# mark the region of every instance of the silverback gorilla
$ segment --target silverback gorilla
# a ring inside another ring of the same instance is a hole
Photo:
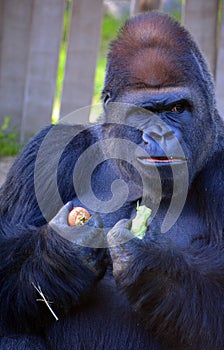
[[[102,99],[104,104],[103,122],[86,126],[62,123],[45,129],[32,139],[14,163],[0,192],[0,304],[0,349],[117,350],[126,349],[174,350],[224,349],[224,262],[223,239],[224,213],[224,171],[222,163],[224,156],[224,127],[216,109],[213,81],[204,58],[187,31],[167,16],[159,13],[148,13],[128,20],[115,41],[111,44]],[[137,202],[147,205],[152,211],[144,238],[140,240],[131,233],[131,221],[136,211]],[[73,206],[83,206],[91,213],[91,219],[82,226],[69,227],[66,216]],[[108,205],[114,198],[113,187],[117,187],[120,197],[129,192],[121,206]],[[92,172],[90,182],[92,193],[85,187],[92,158],[101,158]],[[91,199],[93,193],[97,205],[89,207],[80,199]],[[83,154],[88,154],[84,166],[81,161]],[[116,154],[113,158],[109,149],[110,143]]]

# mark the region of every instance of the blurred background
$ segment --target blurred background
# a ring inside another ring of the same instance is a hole
[[[33,135],[46,125],[57,122],[61,118],[79,108],[100,102],[100,94],[103,86],[108,46],[109,42],[116,36],[119,28],[128,17],[140,12],[158,10],[169,13],[189,29],[203,51],[207,58],[216,82],[216,90],[219,109],[224,116],[224,57],[224,21],[223,0],[128,0],[124,1],[118,0],[0,0],[0,157],[13,155],[19,152],[23,144]],[[88,114],[82,113],[80,119],[80,123],[88,120]]]

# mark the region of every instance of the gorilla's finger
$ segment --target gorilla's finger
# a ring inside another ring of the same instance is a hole
[[[103,228],[103,223],[101,218],[99,214],[95,213],[93,214],[91,214],[91,216],[89,220],[90,221],[88,221],[84,224],[87,226],[91,226],[99,228]]]
[[[124,243],[129,241],[135,238],[135,236],[131,233],[130,228],[130,220],[122,219],[124,220],[121,220],[109,231],[107,235],[107,239],[109,246],[110,247],[115,246],[119,246]]]

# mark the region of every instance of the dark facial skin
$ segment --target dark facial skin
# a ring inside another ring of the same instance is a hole
[[[138,90],[134,89],[123,94],[114,100],[115,104],[111,102],[112,98],[108,96],[105,97],[105,104],[104,104],[107,120],[113,120],[113,108],[122,112],[119,115],[121,122],[136,128],[141,132],[141,139],[140,144],[143,149],[148,153],[148,157],[137,157],[140,164],[148,168],[150,174],[150,167],[155,166],[161,170],[163,179],[172,177],[172,173],[169,171],[171,166],[177,167],[186,166],[189,157],[188,150],[184,141],[183,134],[190,123],[191,125],[192,113],[192,102],[188,89],[182,89],[172,88],[170,89],[161,89],[159,92],[154,89],[140,89]],[[126,104],[126,108],[122,109],[124,104]]]
[[[190,99],[190,95],[187,89],[172,89],[168,90],[156,92],[152,90],[148,91],[136,91],[125,93],[117,98],[115,102],[131,104],[129,108],[127,108],[126,115],[122,115],[124,123],[137,128],[142,131],[142,138],[151,157],[163,165],[177,161],[182,160],[179,154],[175,154],[177,142],[183,142],[183,131],[190,122],[192,117],[191,110],[192,103]],[[110,100],[108,98],[105,107],[106,111]],[[134,105],[140,108],[133,108]],[[162,159],[165,157],[169,159]]]

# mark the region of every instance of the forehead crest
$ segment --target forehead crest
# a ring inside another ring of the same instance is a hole
[[[135,84],[158,88],[172,86],[188,86],[192,83],[197,85],[199,82],[203,82],[203,87],[209,91],[214,88],[212,79],[206,61],[188,31],[172,18],[165,14],[154,12],[150,12],[129,19],[121,30],[119,35],[111,44],[108,59],[104,90],[112,91],[117,94],[124,88]]]

